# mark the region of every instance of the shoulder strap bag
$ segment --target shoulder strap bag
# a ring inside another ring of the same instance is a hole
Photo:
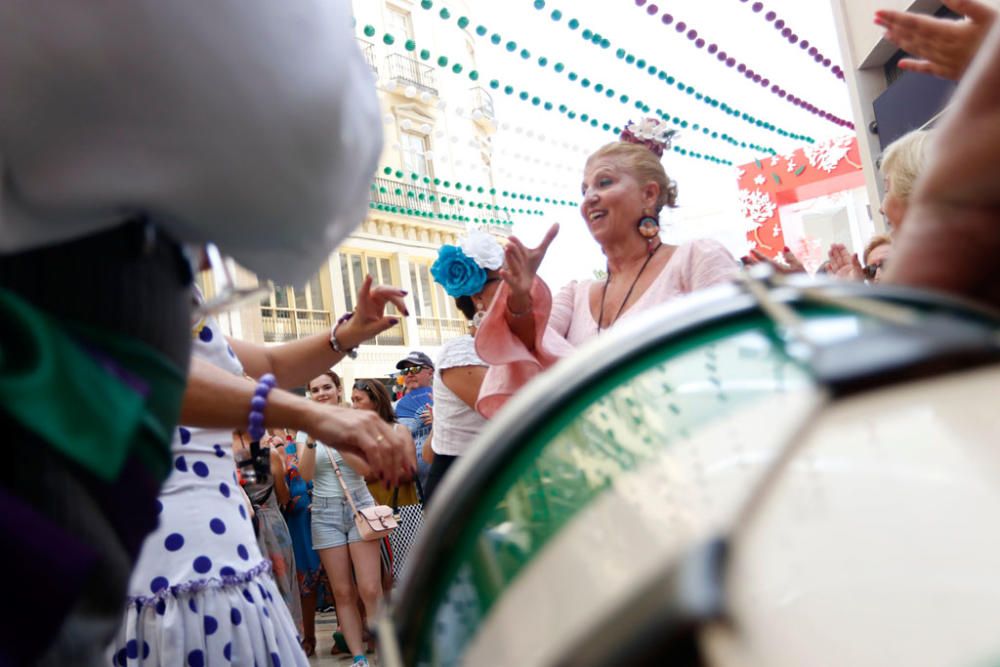
[[[328,457],[347,499],[351,506],[355,523],[363,540],[368,541],[374,541],[388,536],[399,525],[392,509],[386,505],[379,505],[358,510],[353,498],[344,480],[340,468],[333,457],[330,448],[324,445]]]

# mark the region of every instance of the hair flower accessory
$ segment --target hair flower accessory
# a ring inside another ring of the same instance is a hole
[[[480,230],[471,230],[467,236],[459,241],[459,246],[464,253],[471,258],[482,268],[486,270],[497,270],[503,265],[504,257],[503,247],[490,235]]]
[[[620,141],[644,145],[661,158],[664,151],[670,148],[673,138],[677,135],[677,131],[669,127],[666,122],[648,116],[637,123],[630,121],[620,135]]]
[[[487,270],[498,270],[503,264],[503,250],[499,243],[490,235],[478,230],[472,230],[467,236],[459,241],[459,245],[445,245],[439,250],[438,257],[431,268],[431,274],[451,297],[470,296],[477,294],[484,288],[487,278]]]
[[[487,276],[486,271],[462,251],[458,246],[450,245],[444,245],[440,250],[437,259],[431,267],[431,273],[437,283],[442,285],[445,290],[451,297],[470,296],[478,293],[483,289]]]

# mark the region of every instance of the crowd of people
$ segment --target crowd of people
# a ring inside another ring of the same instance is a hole
[[[384,380],[360,379],[347,392],[331,367],[398,321],[386,307],[408,316],[405,291],[363,280],[352,312],[341,315],[331,331],[269,348],[227,337],[193,286],[190,245],[212,241],[262,276],[299,283],[360,220],[380,145],[378,109],[369,69],[356,51],[347,10],[337,2],[191,8],[187,3],[131,2],[84,9],[0,5],[0,24],[20,26],[0,41],[0,157],[5,171],[0,212],[0,307],[4,314],[0,425],[32,454],[30,465],[7,466],[0,481],[6,510],[0,520],[12,540],[0,559],[14,576],[0,644],[0,664],[306,665],[316,646],[315,615],[321,580],[329,580],[345,647],[358,665],[366,665],[366,628],[393,579],[393,543],[364,534],[366,509],[434,502],[435,493],[487,422],[521,387],[586,341],[653,306],[731,279],[740,264],[710,238],[670,246],[659,237],[660,211],[676,204],[677,188],[659,160],[671,134],[656,122],[627,126],[620,141],[599,148],[583,164],[582,220],[607,259],[606,278],[570,283],[554,293],[537,274],[558,227],[533,249],[512,237],[505,246],[476,230],[440,251],[431,271],[470,322],[469,334],[446,342],[435,359],[417,350],[398,363],[407,391],[394,405]],[[886,187],[882,208],[892,234],[871,238],[860,258],[834,245],[825,271],[839,278],[943,289],[1000,306],[993,256],[999,249],[1000,31],[988,3],[952,0],[968,18],[958,22],[889,11],[876,15],[889,37],[915,56],[899,66],[962,80],[941,126],[903,137],[886,151],[881,166]],[[261,77],[238,64],[259,62],[275,76]],[[794,270],[796,258],[787,253],[781,269]],[[294,230],[272,223],[294,219]],[[85,19],[90,30],[69,29]]]

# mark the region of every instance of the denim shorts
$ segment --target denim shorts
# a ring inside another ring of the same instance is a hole
[[[311,506],[311,532],[314,551],[341,546],[363,541],[356,526],[351,506],[345,496],[329,497],[313,496]],[[367,487],[352,492],[352,496],[358,510],[376,505]]]

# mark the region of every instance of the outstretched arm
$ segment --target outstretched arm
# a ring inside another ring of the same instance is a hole
[[[266,425],[302,430],[343,452],[354,454],[364,459],[376,475],[393,483],[409,476],[411,471],[412,443],[383,421],[373,412],[319,404],[286,391],[276,388],[270,392],[265,413]],[[193,357],[183,401],[180,424],[210,428],[245,429],[250,405],[256,385],[252,382],[224,371],[197,357]]]
[[[280,345],[269,347],[229,338],[230,344],[243,365],[246,373],[253,377],[259,377],[266,373],[275,374],[279,386],[292,387],[303,385],[320,373],[330,368],[343,358],[343,354],[333,351],[329,343],[330,334],[325,332]],[[359,290],[354,315],[337,329],[337,341],[343,350],[355,347],[397,324],[398,319],[385,315],[385,308],[391,303],[405,315],[409,314],[403,299],[407,292],[388,286],[372,286],[372,278],[368,274]]]
[[[943,0],[943,4],[955,12],[966,17],[962,20],[947,19],[913,13],[890,10],[881,10],[875,13],[875,23],[885,28],[885,37],[915,58],[904,58],[898,63],[901,69],[925,73],[953,80],[960,79],[975,56],[996,18],[998,12],[993,6],[980,0]]]

